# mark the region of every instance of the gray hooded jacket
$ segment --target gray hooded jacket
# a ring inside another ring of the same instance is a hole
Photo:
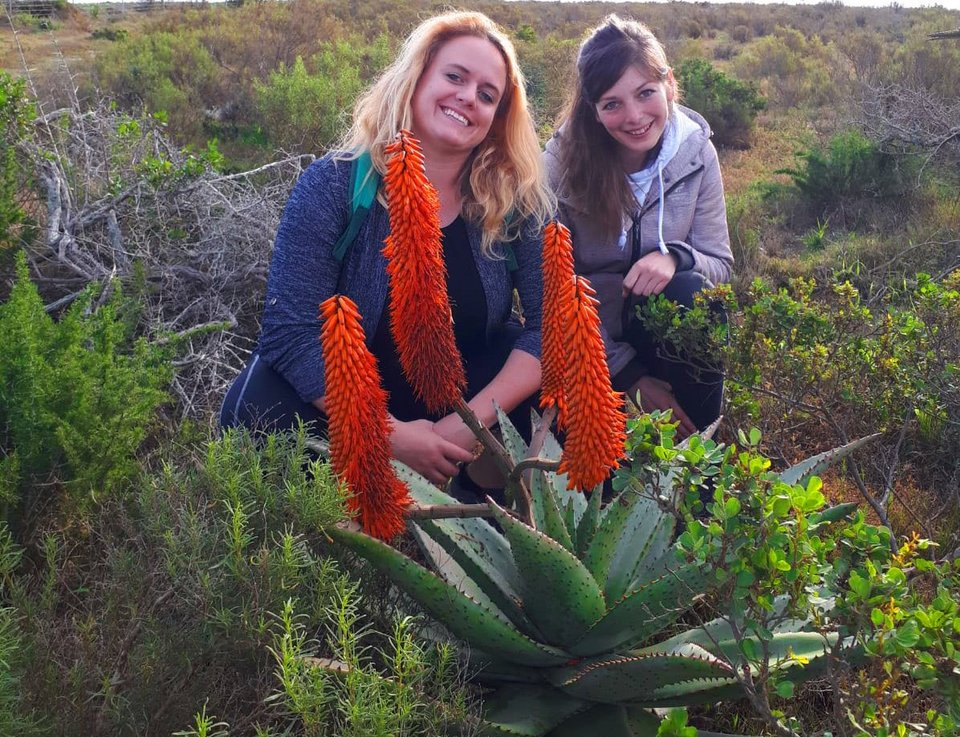
[[[673,156],[664,162],[659,159],[670,152],[664,149],[653,166],[657,169],[642,204],[638,206],[624,245],[619,244],[617,235],[603,236],[601,228],[571,202],[566,189],[559,157],[559,137],[563,136],[562,128],[547,144],[544,159],[551,187],[558,196],[561,220],[572,232],[576,272],[588,278],[596,291],[611,377],[616,376],[635,356],[635,350],[621,339],[623,332],[623,279],[633,263],[635,249],[642,256],[661,247],[661,242],[678,259],[678,270],[694,269],[713,284],[729,281],[733,262],[727,223],[723,187],[717,153],[710,140],[711,132],[708,124],[698,113],[677,104],[676,109],[692,122]],[[635,248],[633,238],[639,238],[639,250]]]

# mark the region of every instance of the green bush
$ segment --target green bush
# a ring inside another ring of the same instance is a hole
[[[110,494],[139,469],[135,455],[155,418],[157,408],[167,398],[165,388],[171,376],[168,352],[132,336],[132,306],[122,295],[118,284],[111,287],[112,295],[101,305],[94,304],[95,294],[91,289],[78,298],[58,323],[47,312],[36,288],[30,279],[24,255],[17,255],[17,278],[7,302],[0,306],[0,331],[5,337],[0,352],[0,484],[0,496],[7,518],[30,519],[40,506],[58,503],[55,490],[63,485],[71,512],[83,509],[93,495]]]
[[[23,226],[28,221],[20,200],[25,188],[23,168],[17,158],[16,144],[26,134],[27,128],[34,115],[34,109],[27,96],[25,79],[15,79],[5,72],[0,70],[0,254],[19,241]]]
[[[715,69],[709,61],[701,58],[694,58],[683,61],[677,70],[677,76],[685,104],[702,114],[711,126],[717,145],[738,148],[749,148],[750,136],[757,114],[765,108],[766,102],[753,85],[741,82]]]
[[[216,63],[195,33],[188,30],[175,32],[158,32],[119,40],[97,57],[96,66],[100,86],[127,110],[144,107],[150,113],[165,112],[176,139],[183,142],[202,139],[204,111],[220,104],[221,96]]]
[[[914,156],[889,154],[857,130],[851,129],[834,136],[824,148],[813,147],[796,153],[797,166],[776,171],[790,177],[802,201],[817,219],[828,219],[839,213],[842,221],[849,225],[855,225],[861,210],[869,204],[897,202],[900,210],[914,188],[920,161]]]
[[[311,71],[299,55],[290,68],[282,64],[271,73],[267,81],[255,83],[258,110],[270,142],[275,146],[284,150],[318,152],[331,145],[345,130],[353,104],[369,77],[384,66],[389,58],[390,46],[386,37],[382,36],[372,45],[368,46],[343,40],[324,44],[310,62]]]

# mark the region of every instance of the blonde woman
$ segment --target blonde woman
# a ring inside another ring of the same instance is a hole
[[[411,130],[423,146],[426,174],[439,193],[444,255],[457,344],[463,357],[468,380],[467,401],[485,424],[495,425],[494,400],[520,422],[540,385],[541,231],[555,204],[541,172],[540,152],[512,42],[487,17],[479,13],[455,12],[428,19],[412,32],[395,61],[356,104],[351,127],[338,151],[315,162],[303,175],[289,198],[276,238],[258,349],[228,393],[221,414],[221,424],[287,428],[298,418],[324,425],[324,371],[318,336],[317,305],[336,291],[348,295],[360,308],[368,345],[376,356],[390,400],[392,454],[438,484],[457,473],[459,464],[473,459],[474,436],[456,415],[432,416],[414,396],[403,375],[388,324],[386,261],[381,249],[390,227],[381,196],[373,206],[342,263],[333,256],[333,246],[350,222],[350,177],[352,160],[367,151],[377,172],[385,173],[385,148],[403,127]],[[519,293],[524,319],[522,327],[510,318],[514,288]]]

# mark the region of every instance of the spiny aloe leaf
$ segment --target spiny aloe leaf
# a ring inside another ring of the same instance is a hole
[[[519,605],[519,594],[489,562],[470,545],[464,544],[453,535],[449,534],[433,520],[423,520],[411,526],[424,552],[433,566],[450,585],[482,604],[489,604],[503,612],[520,631],[536,640],[542,639],[542,635],[526,616]]]
[[[810,515],[809,522],[811,526],[835,522],[850,517],[857,509],[859,505],[855,502],[848,502],[835,505]]]
[[[657,502],[652,497],[652,490],[641,493],[629,486],[621,494],[621,498],[636,498],[630,507],[630,515],[624,524],[616,550],[609,565],[605,583],[605,595],[610,602],[618,601],[635,581],[649,580],[649,571],[653,569],[653,564],[661,558],[669,545],[675,524],[674,517],[662,510]]]
[[[546,535],[559,543],[569,551],[574,552],[574,544],[566,524],[560,511],[552,485],[547,479],[546,472],[536,469],[532,474],[531,493],[534,503],[534,516],[540,530]]]
[[[700,678],[661,686],[635,700],[630,702],[630,706],[653,708],[690,706],[715,703],[719,701],[740,699],[743,695],[742,689],[734,676],[725,678]]]
[[[494,402],[495,411],[497,416],[502,440],[505,448],[512,461],[516,464],[523,460],[527,455],[528,451],[528,447],[526,443],[514,426],[507,415],[498,404]]]
[[[699,563],[688,563],[628,594],[613,606],[603,619],[596,623],[582,639],[568,648],[574,655],[593,655],[623,647],[627,648],[640,643],[663,629],[689,607],[697,595],[703,593],[712,577]]]
[[[634,702],[645,697],[666,685],[680,683],[700,678],[729,678],[733,672],[727,664],[697,645],[685,644],[672,653],[653,653],[611,658],[598,658],[582,663],[574,669],[568,668],[557,669],[552,680],[557,687],[578,698],[605,703],[615,703]],[[558,679],[571,669],[577,672],[564,680]]]
[[[770,668],[776,670],[798,667],[802,666],[824,656],[839,636],[835,633],[822,634],[818,632],[790,632],[776,634],[762,646],[758,640],[754,640],[756,653],[762,653],[765,645]],[[708,648],[713,652],[739,668],[746,663],[740,644],[733,639],[718,642]],[[757,663],[750,662],[751,670],[757,671]]]
[[[572,504],[570,523],[568,528],[571,538],[575,539],[577,527],[587,507],[587,497],[583,492],[567,489],[567,474],[547,473],[547,479],[551,482],[557,501],[557,507],[563,511],[567,508],[568,503]],[[562,454],[562,448],[554,436],[548,432],[545,438],[542,455],[553,460],[559,460]]]
[[[810,477],[821,472],[836,462],[878,437],[880,433],[876,433],[851,442],[847,444],[806,459],[782,472],[779,477],[783,482],[793,485],[804,482]]]
[[[485,701],[482,735],[508,735],[512,737],[540,737],[549,733],[555,726],[578,712],[589,708],[589,704],[548,686],[510,684],[500,689]]]
[[[602,519],[582,559],[599,585],[605,586],[610,565],[619,545],[625,542],[624,537],[626,525],[630,521],[632,509],[639,501],[638,495],[626,495],[621,493],[604,509]]]
[[[601,515],[602,492],[598,494],[596,490],[590,495],[588,503],[587,509],[577,526],[577,548],[576,553],[579,558],[583,559],[585,553],[588,549],[597,529]]]
[[[502,612],[484,608],[429,571],[404,556],[386,544],[362,533],[336,526],[326,530],[335,540],[363,557],[378,569],[388,575],[396,585],[420,604],[425,610],[458,637],[502,659],[523,665],[540,666],[556,665],[567,660],[568,656],[558,650],[534,641],[517,631]]]
[[[510,543],[519,574],[523,609],[549,642],[562,646],[576,641],[605,614],[606,608],[600,589],[584,565],[569,551],[555,541],[511,516],[489,499],[497,519]]]
[[[507,683],[548,684],[546,676],[547,669],[536,667],[531,667],[508,663],[471,648],[469,652],[469,668],[472,681],[492,686],[499,686]]]
[[[619,705],[605,704],[598,704],[587,710],[580,712],[563,722],[552,731],[549,737],[596,737],[601,734],[605,737],[652,737],[656,734],[660,720],[649,711],[647,720],[631,719],[626,709]],[[641,731],[637,731],[638,726]]]
[[[432,520],[430,527],[438,532],[437,542],[450,552],[449,544],[459,549],[456,559],[467,556],[478,559],[478,565],[482,564],[485,570],[495,573],[494,582],[507,597],[517,596],[519,577],[506,539],[483,518]],[[392,463],[399,479],[406,484],[411,498],[418,503],[428,505],[459,504],[457,500],[439,490],[426,479],[399,462]],[[477,582],[486,590],[486,582]],[[491,598],[497,599],[499,595],[493,594]],[[440,540],[441,533],[447,541]]]

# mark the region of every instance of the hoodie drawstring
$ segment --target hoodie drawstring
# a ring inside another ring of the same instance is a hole
[[[660,252],[664,255],[668,255],[669,251],[665,243],[663,236],[664,204],[664,198],[663,164],[661,162],[658,167],[658,175],[660,190],[658,209],[658,244]]]

